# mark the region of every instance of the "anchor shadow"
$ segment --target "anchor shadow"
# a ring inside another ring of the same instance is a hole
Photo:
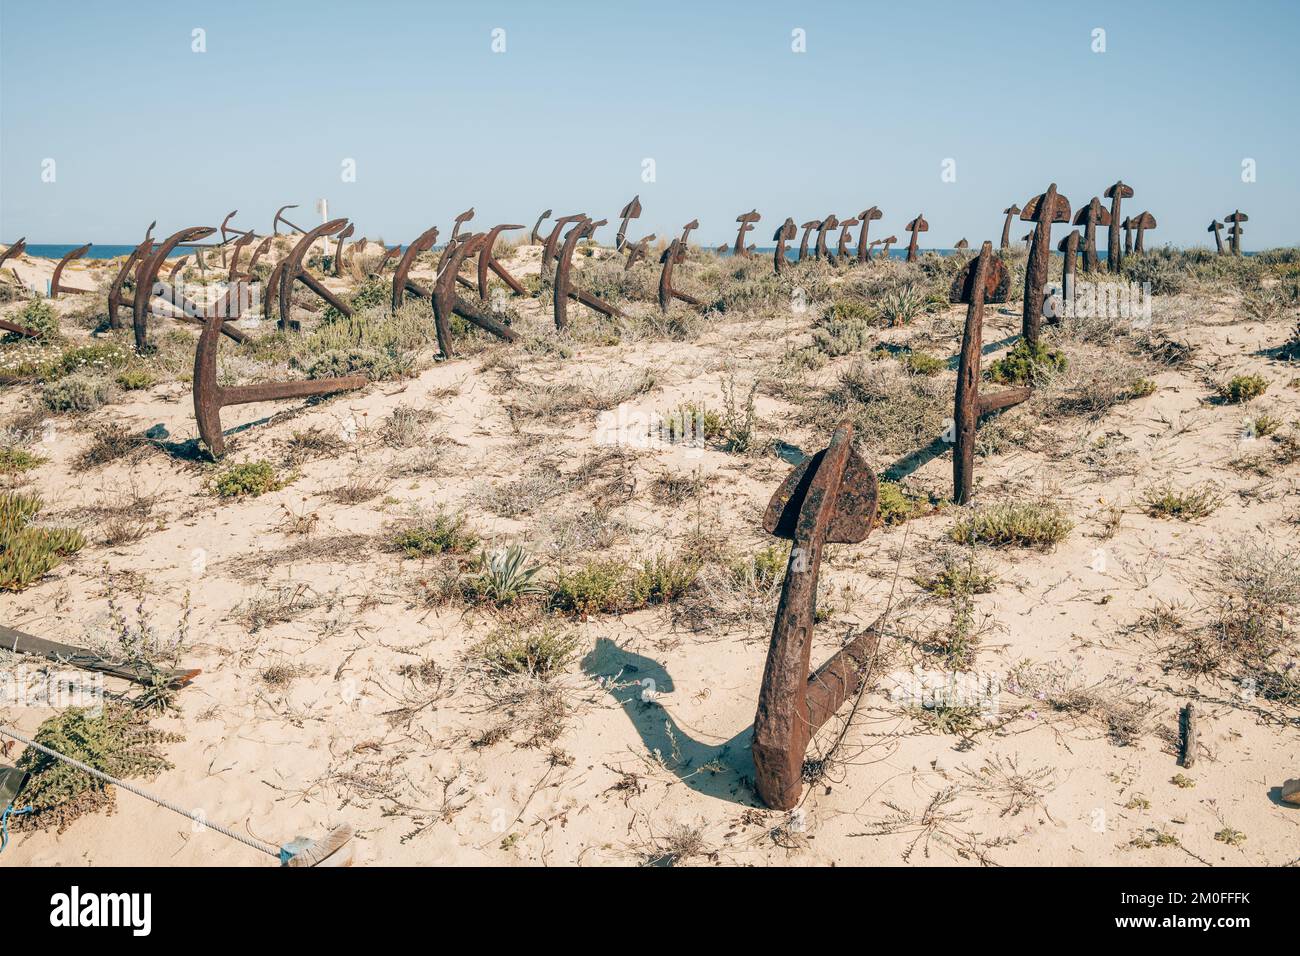
[[[654,697],[675,689],[671,674],[658,662],[620,647],[610,639],[602,637],[580,663],[583,672],[596,681],[619,704],[640,738],[648,755],[658,754],[664,767],[693,791],[728,802],[752,806],[760,806],[753,788],[754,766],[750,749],[752,724],[722,744],[710,744],[693,738]]]

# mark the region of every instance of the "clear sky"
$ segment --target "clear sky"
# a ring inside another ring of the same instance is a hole
[[[1250,215],[1244,246],[1253,249],[1300,242],[1300,2],[1013,2],[697,2],[612,0],[456,3],[407,0],[35,2],[0,0],[0,241],[135,243],[153,218],[163,235],[187,225],[214,224],[235,207],[237,225],[266,232],[276,206],[298,201],[294,222],[317,223],[314,201],[326,196],[332,216],[350,216],[365,235],[402,242],[474,205],[480,228],[503,221],[531,225],[543,208],[610,218],[637,192],[645,212],[629,233],[668,235],[698,216],[702,243],[730,240],[736,215],[756,207],[763,217],[752,237],[763,246],[787,214],[799,221],[880,205],[885,236],[922,211],[931,226],[922,246],[998,238],[1003,210],[1056,183],[1076,209],[1120,177],[1136,189],[1126,211],[1150,210],[1160,223],[1149,244],[1206,245],[1208,222],[1239,207]],[[794,30],[805,30],[807,52],[792,52]],[[1244,159],[1255,160],[1255,182],[1242,182]],[[193,52],[194,29],[203,29],[207,52]],[[356,182],[342,182],[345,160],[355,161]],[[654,160],[655,182],[642,181],[645,159]],[[505,52],[492,51],[496,29],[504,30]],[[942,179],[947,159],[955,161],[955,182]],[[1105,52],[1093,52],[1097,28],[1104,30]],[[56,181],[41,181],[52,158]]]

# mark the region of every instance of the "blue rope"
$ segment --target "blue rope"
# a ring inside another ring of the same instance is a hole
[[[0,816],[0,852],[3,852],[9,840],[8,827],[8,818],[12,815],[19,815],[31,813],[35,809],[31,804],[21,809],[16,809],[11,803]]]

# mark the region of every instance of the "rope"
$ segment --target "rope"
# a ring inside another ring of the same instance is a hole
[[[0,734],[6,735],[106,782],[119,787],[233,839],[278,859],[282,856],[280,848],[212,822],[166,799],[150,793],[132,784],[104,773],[80,761],[50,749],[4,726],[0,726]]]

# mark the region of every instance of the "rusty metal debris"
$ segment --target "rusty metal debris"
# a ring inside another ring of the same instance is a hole
[[[693,307],[699,308],[704,304],[699,300],[674,288],[672,279],[674,266],[683,260],[682,248],[684,244],[682,239],[675,239],[660,257],[662,267],[658,291],[658,302],[662,313],[667,313],[674,298],[684,302]]]
[[[911,234],[908,246],[906,260],[908,262],[914,262],[917,256],[918,238],[919,233],[927,232],[929,227],[927,222],[920,213],[916,218],[910,222],[905,227]]]
[[[816,612],[817,585],[824,547],[828,543],[858,543],[868,536],[877,513],[878,487],[875,473],[852,448],[853,426],[843,422],[833,433],[828,447],[795,468],[782,484],[769,503],[762,525],[771,534],[793,540],[759,695],[752,742],[756,789],[765,803],[773,809],[788,810],[796,806],[802,789],[804,761],[808,745],[820,727],[860,688],[880,636],[875,626],[860,634],[810,675],[811,650]]]
[[[860,263],[868,261],[870,257],[870,247],[868,243],[868,231],[871,222],[881,219],[883,215],[882,211],[876,206],[872,206],[859,214],[858,219],[862,226],[859,236],[856,254],[857,261]]]
[[[985,302],[1005,301],[1010,278],[1003,262],[993,254],[991,242],[985,241],[978,257],[970,263],[953,288],[953,300],[968,303],[968,308],[959,362],[954,411],[954,502],[963,505],[969,502],[972,491],[977,425],[983,416],[1009,408],[1026,400],[1032,395],[1032,389],[1025,387],[1008,389],[986,396],[979,395],[982,349],[982,325]]]
[[[747,213],[739,215],[735,221],[740,224],[732,252],[736,256],[749,256],[749,251],[745,244],[745,234],[754,228],[754,224],[762,218],[756,209]]]
[[[882,240],[883,245],[882,254],[883,258],[889,258],[890,246],[898,241],[897,237],[894,234]]]
[[[1122,263],[1120,248],[1119,231],[1122,227],[1127,232],[1127,220],[1121,221],[1121,208],[1123,199],[1130,198],[1134,195],[1133,189],[1120,180],[1106,190],[1103,196],[1111,200],[1110,219],[1108,234],[1108,257],[1107,268],[1110,273],[1119,273]]]
[[[815,248],[815,258],[820,260],[828,258],[827,240],[826,238],[828,231],[838,228],[839,223],[838,219],[833,213],[821,221],[818,229],[818,233]]]
[[[955,250],[964,253],[969,247],[968,241],[963,237],[957,241],[954,247]]]
[[[634,243],[625,243],[628,254],[624,267],[624,271],[628,271],[639,261],[645,257],[649,243],[655,240],[655,234],[651,234],[646,236]]]
[[[1014,204],[1004,210],[1005,217],[1000,244],[1000,248],[1005,250],[1010,248],[1009,236],[1010,226],[1013,218],[1019,215],[1021,211],[1019,205]]]
[[[1144,235],[1146,231],[1157,228],[1157,220],[1149,211],[1144,211],[1131,220],[1133,227],[1136,231],[1133,254],[1138,255],[1144,255]]]
[[[776,244],[773,261],[774,272],[779,274],[786,268],[786,243],[794,238],[796,234],[796,227],[792,218],[787,217],[783,224],[774,231],[773,239]]]
[[[1230,223],[1229,235],[1231,255],[1236,256],[1241,256],[1241,236],[1245,233],[1241,223],[1247,222],[1249,217],[1236,209],[1233,214],[1225,217],[1225,222]]]
[[[1206,231],[1213,233],[1215,237],[1217,255],[1221,256],[1225,254],[1225,249],[1222,236],[1222,229],[1224,224],[1217,220],[1213,219]]]
[[[615,251],[622,251],[626,241],[626,229],[629,221],[640,217],[642,210],[638,195],[620,210],[621,222],[615,238]]]
[[[1094,273],[1099,271],[1100,262],[1096,246],[1096,227],[1101,226],[1108,226],[1111,220],[1110,215],[1098,197],[1094,196],[1087,206],[1079,208],[1072,225],[1085,227],[1083,238],[1083,268],[1085,272]]]
[[[496,240],[501,232],[526,228],[521,224],[501,224],[495,226],[487,232],[478,252],[477,281],[480,301],[488,302],[488,272],[490,268],[516,295],[528,296],[527,289],[510,274],[495,257],[494,251]]]
[[[698,219],[693,219],[684,226],[676,256],[676,263],[680,264],[685,261],[688,248],[689,234],[700,226]]]
[[[225,449],[220,413],[222,408],[240,404],[323,395],[362,387],[369,381],[364,374],[293,382],[264,383],[240,386],[223,386],[218,383],[217,358],[219,335],[226,330],[221,316],[214,314],[206,317],[196,350],[193,380],[193,398],[196,420],[200,436],[214,457],[223,456]]]
[[[800,227],[803,231],[799,249],[799,253],[797,261],[802,262],[807,258],[808,247],[811,232],[815,229],[820,229],[822,225],[822,220],[811,220],[806,222]]]
[[[94,244],[88,243],[70,251],[61,258],[54,270],[50,283],[49,299],[57,299],[61,291],[60,284],[61,275],[68,263],[83,256]],[[69,292],[81,292],[89,290],[65,290]]]
[[[1063,255],[1064,259],[1062,275],[1062,285],[1067,290],[1073,288],[1078,258],[1080,240],[1081,236],[1077,229],[1072,231],[1060,241],[1057,248]]]
[[[573,287],[570,277],[572,258],[578,242],[593,235],[596,230],[606,224],[607,220],[593,221],[585,217],[573,225],[566,237],[560,252],[553,284],[553,302],[555,326],[559,331],[567,328],[567,302],[570,297],[608,317],[621,316],[620,311],[597,297]]]
[[[1021,220],[1035,222],[1027,263],[1022,316],[1022,336],[1031,350],[1037,350],[1044,309],[1044,298],[1050,255],[1050,236],[1052,224],[1058,222],[1070,223],[1071,210],[1068,199],[1057,192],[1056,183],[1051,183],[1046,192],[1030,200],[1020,214]]]
[[[545,209],[538,218],[530,234],[529,245],[536,245],[539,240],[539,232],[541,223],[552,215],[552,209]]]
[[[304,260],[312,245],[322,237],[337,234],[349,224],[347,218],[338,218],[327,222],[304,234],[278,268],[278,287],[268,286],[268,296],[273,291],[278,295],[279,323],[281,330],[291,329],[292,315],[292,293],[294,281],[300,282],[344,316],[351,317],[352,309],[312,275],[305,266]]]
[[[249,232],[241,235],[234,245],[232,249],[227,279],[227,281],[232,283],[236,281],[241,275],[238,268],[239,261],[242,250],[245,246],[256,240],[255,234]]]
[[[1125,217],[1121,225],[1124,230],[1124,256],[1131,255],[1133,251],[1132,238],[1132,231],[1134,227],[1133,220],[1129,217]]]

